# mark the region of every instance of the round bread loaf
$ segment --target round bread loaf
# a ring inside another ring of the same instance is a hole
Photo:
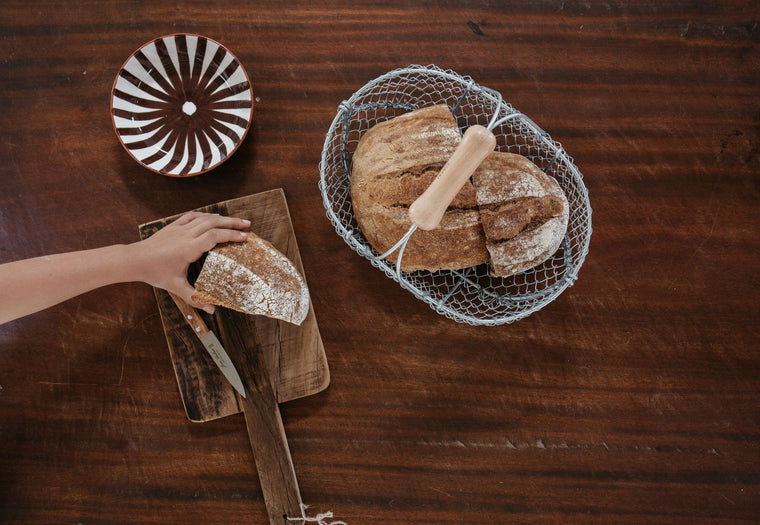
[[[387,251],[407,232],[411,225],[407,209],[426,189],[452,154],[461,139],[460,131],[446,105],[436,105],[417,110],[375,125],[363,135],[352,158],[351,185],[352,204],[357,223],[370,244],[380,253]],[[438,228],[429,231],[417,230],[407,243],[402,260],[402,271],[409,272],[419,270],[461,269],[481,264],[488,260],[484,234],[478,214],[475,190],[471,183],[467,182],[449,206]],[[394,252],[388,259],[395,263],[398,254]]]
[[[195,285],[196,290],[192,297],[193,301],[201,303],[218,305],[245,313],[275,318],[299,325],[306,319],[310,306],[310,301],[308,289],[302,277],[290,260],[267,241],[249,231],[246,241],[239,243],[227,243],[217,246],[208,253]]]
[[[568,219],[568,202],[559,184],[526,158],[512,153],[493,152],[481,164],[452,201],[437,228],[427,231],[419,229],[410,237],[404,252],[401,268],[405,273],[420,270],[456,270],[490,262],[492,275],[504,277],[522,272],[545,261],[559,248],[566,231]],[[361,138],[352,159],[351,184],[352,205],[357,222],[368,242],[381,254],[390,249],[411,227],[408,208],[428,187],[461,141],[461,132],[447,105],[436,105],[413,111],[373,126]],[[397,251],[387,258],[396,263]]]

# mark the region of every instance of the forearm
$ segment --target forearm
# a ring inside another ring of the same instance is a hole
[[[141,280],[134,257],[133,248],[127,245],[114,245],[96,249],[39,257],[0,265],[0,324],[44,309],[102,286],[122,282]]]
[[[246,234],[243,229],[250,227],[250,221],[213,214],[191,212],[181,217],[145,240],[127,245],[115,245],[89,250],[40,257],[0,265],[0,324],[39,311],[96,288],[119,282],[141,281],[173,293],[191,304],[194,290],[187,280],[188,266],[219,243],[244,241]],[[213,311],[212,305],[194,304],[193,306]]]

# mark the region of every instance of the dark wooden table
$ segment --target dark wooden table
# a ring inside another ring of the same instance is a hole
[[[760,521],[760,10],[755,1],[735,2],[415,2],[119,2],[3,1],[0,34],[0,262],[138,240],[138,224],[223,200],[283,187],[290,209],[331,372],[327,391],[280,406],[302,494],[314,514],[332,510],[336,518],[354,524],[615,523],[731,523]],[[339,104],[367,81],[387,71],[415,63],[448,67],[496,90],[564,145],[584,175],[593,207],[591,250],[576,284],[543,310],[510,326],[478,327],[457,324],[434,313],[348,248],[327,221],[317,183],[323,139]],[[0,523],[50,524],[265,523],[266,514],[242,414],[203,424],[190,423],[183,411],[153,292],[140,283],[107,287],[0,327]],[[109,91],[122,62],[143,43],[173,32],[194,32],[221,41],[240,58],[253,80],[256,103],[251,131],[232,159],[205,175],[180,181],[150,173],[127,156],[110,126]]]

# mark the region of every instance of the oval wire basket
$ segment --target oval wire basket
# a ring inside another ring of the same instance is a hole
[[[433,66],[412,66],[392,71],[369,82],[341,104],[327,134],[321,158],[319,186],[328,217],[338,233],[350,247],[437,312],[455,321],[475,325],[498,325],[517,321],[542,308],[575,282],[587,254],[592,230],[589,198],[581,174],[563,148],[532,121],[503,100],[498,92],[478,85],[470,78]],[[528,158],[546,173],[556,179],[564,191],[569,203],[569,221],[566,235],[559,250],[543,263],[525,272],[505,278],[491,276],[489,263],[462,270],[399,272],[393,263],[379,257],[379,253],[367,242],[355,219],[351,202],[350,171],[352,155],[363,133],[376,124],[410,111],[435,104],[447,104],[462,131],[475,124],[490,126],[497,139],[496,150],[520,154]]]

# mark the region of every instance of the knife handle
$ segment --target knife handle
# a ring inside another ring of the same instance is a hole
[[[203,336],[210,331],[198,312],[179,297],[171,293],[169,294],[177,306],[188,324],[199,337]]]

